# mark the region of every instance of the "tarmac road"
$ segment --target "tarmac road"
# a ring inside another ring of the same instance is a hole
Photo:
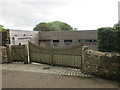
[[[78,77],[62,76],[58,75],[46,74],[31,72],[20,71],[8,70],[2,70],[2,88],[118,88],[118,83],[114,81],[111,81],[98,78],[95,77],[91,78]]]

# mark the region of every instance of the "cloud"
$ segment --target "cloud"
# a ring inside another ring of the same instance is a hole
[[[4,23],[5,24],[11,25],[11,29],[13,27],[17,28],[16,27],[20,28],[18,27],[31,27],[31,29],[34,28],[32,27],[38,23],[42,22],[51,21],[46,17],[51,14],[52,14],[51,9],[53,9],[58,6],[62,6],[63,4],[64,3],[52,2],[39,2],[41,3],[35,2],[4,2],[0,3],[0,8],[2,8],[0,15],[1,22],[2,20]]]
[[[118,11],[117,2],[118,0],[114,1],[116,0],[8,0],[1,0],[0,3],[0,24],[3,24],[6,28],[19,29],[28,29],[32,30],[36,24],[40,23],[41,22],[49,22],[58,20],[61,21],[65,22],[69,24],[73,27],[81,29],[97,29],[98,27],[107,26],[111,26],[116,23],[117,23],[118,15],[117,16]]]

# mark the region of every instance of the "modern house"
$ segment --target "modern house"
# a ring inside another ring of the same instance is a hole
[[[90,30],[74,31],[31,31],[15,30],[10,30],[10,44],[13,45],[23,44],[27,44],[28,41],[31,41],[32,43],[40,45],[40,47],[63,47],[72,45],[81,44],[87,45],[90,49],[98,50],[97,49],[97,30]]]

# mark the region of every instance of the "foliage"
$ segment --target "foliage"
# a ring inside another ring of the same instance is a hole
[[[41,23],[40,23],[37,25],[36,26],[34,29],[34,31],[47,31],[48,29],[48,27],[47,23],[43,22]]]
[[[120,26],[120,23],[116,23],[115,25],[114,23],[114,27],[116,27]]]
[[[6,29],[2,27],[4,26],[0,25],[0,31],[6,31]]]
[[[7,45],[5,44],[9,44],[9,30],[2,27],[4,26],[0,25],[0,45],[5,46]]]
[[[99,51],[110,52],[120,52],[120,38],[119,40],[120,36],[120,26],[117,26],[113,27],[109,27],[99,28],[98,31],[98,49]]]
[[[44,22],[38,24],[38,26],[37,24],[33,30],[36,31],[54,31],[67,30],[73,30],[71,26],[66,23],[65,23],[58,21],[55,21],[46,23]]]

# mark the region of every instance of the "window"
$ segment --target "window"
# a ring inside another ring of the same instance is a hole
[[[59,40],[53,40],[53,46],[57,46],[59,44]]]
[[[64,43],[67,45],[71,45],[72,44],[72,40],[64,40]]]
[[[96,42],[98,40],[93,39],[95,40],[85,40],[82,39],[78,41],[81,42]]]
[[[79,40],[79,42],[86,42],[86,40]]]
[[[93,42],[97,42],[97,40],[93,40]]]
[[[86,40],[86,42],[92,42],[92,40]]]
[[[23,35],[26,36],[26,34]]]
[[[18,36],[16,35],[15,35],[16,37]]]

